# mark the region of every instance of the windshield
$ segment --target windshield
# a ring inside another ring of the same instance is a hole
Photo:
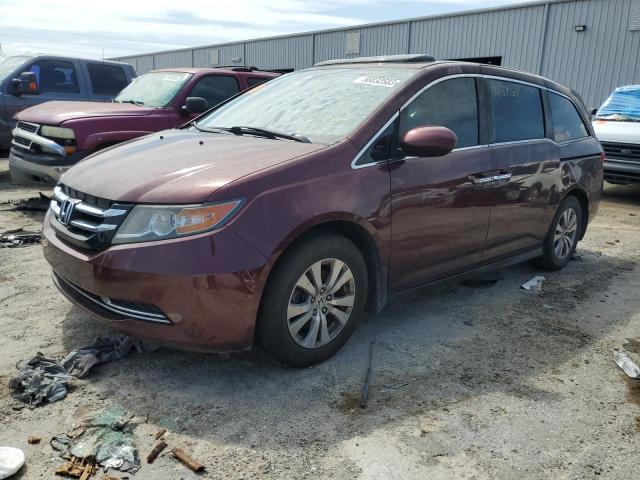
[[[20,56],[22,57],[12,57],[8,58],[3,61],[0,61],[0,82],[2,82],[17,69],[23,65],[30,57]]]
[[[597,112],[595,118],[600,119],[616,121],[635,121],[640,122],[640,85],[620,87],[616,89]]]
[[[119,94],[114,100],[114,102],[123,103],[130,103],[147,106],[155,108],[167,106],[173,99],[192,75],[191,73],[177,72],[152,72],[139,76]]]
[[[257,128],[305,137],[314,143],[332,144],[342,140],[355,130],[378,108],[397,91],[406,80],[414,76],[419,70],[396,68],[322,68],[291,73],[260,85],[235,99],[198,121],[198,126],[210,129],[220,128],[247,127]]]

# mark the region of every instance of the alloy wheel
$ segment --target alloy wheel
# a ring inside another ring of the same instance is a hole
[[[558,259],[564,259],[570,254],[577,238],[577,231],[578,221],[577,212],[572,208],[567,208],[561,215],[558,221],[554,238],[554,248],[555,254]]]
[[[324,346],[331,342],[342,330],[350,318],[355,301],[355,282],[353,274],[348,265],[338,259],[328,258],[316,262],[307,269],[300,277],[296,283],[290,296],[287,311],[287,323],[289,332],[296,343],[305,348],[316,348]]]

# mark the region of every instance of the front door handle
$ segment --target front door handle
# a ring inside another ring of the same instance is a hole
[[[506,171],[500,171],[498,172],[486,172],[479,174],[468,175],[468,178],[475,186],[480,187],[486,187],[503,185],[509,182],[511,178],[512,174]]]

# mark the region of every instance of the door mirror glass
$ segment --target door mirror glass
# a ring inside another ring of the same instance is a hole
[[[435,126],[425,126],[414,128],[405,133],[402,139],[401,144],[402,148],[407,155],[422,157],[436,157],[443,156],[451,152],[457,145],[458,139],[455,133],[451,130],[445,127]]]
[[[208,102],[204,98],[200,97],[187,97],[184,105],[181,110],[184,114],[199,114],[204,112],[209,109]]]
[[[17,97],[23,94],[35,95],[39,94],[39,90],[38,85],[36,74],[32,72],[24,72],[18,78],[14,78],[12,82],[14,93]]]

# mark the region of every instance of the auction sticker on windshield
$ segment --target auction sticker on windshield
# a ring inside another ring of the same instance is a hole
[[[357,84],[370,85],[384,87],[392,88],[399,84],[403,80],[395,79],[389,79],[384,77],[372,76],[367,75],[356,78],[353,83]]]

